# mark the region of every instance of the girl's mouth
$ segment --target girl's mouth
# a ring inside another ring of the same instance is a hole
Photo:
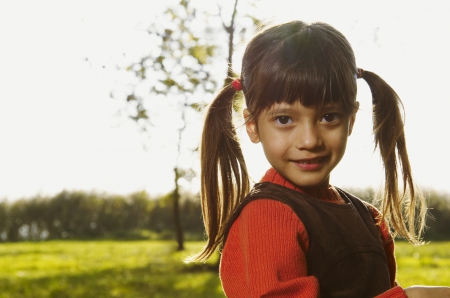
[[[294,161],[295,165],[302,169],[303,170],[316,170],[320,168],[324,159],[324,157],[320,157],[318,158],[308,159],[298,160]]]
[[[315,159],[307,160],[303,160],[297,161],[297,163],[306,164],[315,164],[320,162],[323,158],[317,158]]]

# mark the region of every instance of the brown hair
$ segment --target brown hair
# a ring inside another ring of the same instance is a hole
[[[357,70],[353,50],[344,36],[331,26],[323,23],[306,24],[300,21],[295,21],[268,28],[258,34],[250,41],[243,56],[241,78],[242,89],[251,119],[257,119],[261,112],[280,102],[292,103],[299,100],[304,106],[319,105],[331,102],[340,103],[349,114],[354,113],[358,106],[356,99],[357,86],[356,82]],[[208,238],[206,248],[194,259],[205,260],[223,243],[223,234],[225,226],[236,207],[249,191],[250,184],[246,166],[233,123],[232,114],[236,90],[229,84],[218,95],[209,107],[205,120],[201,145],[201,193],[203,217]],[[386,183],[382,201],[382,220],[387,219],[397,233],[414,243],[418,243],[418,235],[422,231],[425,212],[423,196],[415,188],[406,149],[401,110],[402,104],[396,93],[390,86],[374,73],[365,70],[363,77],[369,85],[373,96],[373,102],[375,145],[379,147],[385,169]],[[403,195],[399,195],[397,179],[397,171],[398,163],[402,169]],[[416,231],[416,202],[419,202],[420,214]]]

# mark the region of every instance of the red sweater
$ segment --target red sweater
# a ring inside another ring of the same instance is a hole
[[[249,203],[242,211],[240,215],[232,225],[222,252],[220,268],[220,276],[225,294],[230,297],[320,297],[320,291],[318,281],[314,276],[307,276],[306,254],[309,247],[309,238],[306,230],[301,221],[290,207],[278,201],[267,199],[261,199]],[[261,182],[271,182],[305,193],[322,200],[332,201],[338,204],[345,203],[334,188],[315,188],[303,190],[294,185],[279,174],[274,169],[270,169],[265,175]],[[396,270],[396,263],[394,253],[394,242],[385,224],[381,224],[380,233],[383,240],[391,278],[392,288],[376,298],[406,298],[403,289],[395,282]],[[379,213],[375,207],[368,205],[376,219]]]

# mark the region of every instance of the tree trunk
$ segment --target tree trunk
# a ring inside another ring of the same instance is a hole
[[[176,167],[174,168],[175,180],[175,188],[173,194],[173,209],[174,223],[176,235],[176,239],[178,244],[178,246],[177,250],[179,251],[184,250],[184,240],[182,227],[180,219],[179,202],[180,197],[179,190],[178,181],[180,177],[179,176],[178,168]]]
[[[229,35],[228,44],[228,56],[227,60],[228,64],[227,72],[227,76],[224,83],[224,86],[230,84],[232,80],[233,76],[232,61],[232,57],[234,50],[234,38],[235,28],[234,23],[237,11],[237,8],[238,0],[235,0],[233,12],[231,18],[230,25],[227,26],[222,20],[222,23],[225,30],[228,34]]]

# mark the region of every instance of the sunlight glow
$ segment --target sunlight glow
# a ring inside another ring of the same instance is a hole
[[[154,130],[152,140],[140,133],[136,124],[116,114],[123,107],[123,103],[110,98],[110,91],[127,93],[126,86],[116,87],[128,80],[118,71],[150,50],[154,44],[145,32],[146,26],[163,8],[161,1],[30,1],[3,1],[0,5],[0,38],[3,42],[0,48],[0,140],[0,198],[16,199],[25,196],[53,194],[64,189],[96,190],[124,194],[144,189],[153,195],[167,193],[173,188],[174,146],[167,138],[179,124],[173,111],[162,103],[156,106],[159,129]],[[403,100],[406,112],[406,137],[414,175],[420,185],[450,192],[445,170],[450,167],[450,160],[447,156],[450,140],[446,131],[450,97],[444,72],[450,68],[449,51],[450,20],[447,15],[450,10],[450,1],[381,1],[374,5],[373,1],[320,1],[298,2],[284,0],[272,1],[262,0],[259,5],[261,14],[275,22],[295,19],[328,22],[339,30],[348,38],[354,49],[359,67],[376,72],[394,88]],[[370,91],[364,82],[358,82],[358,99],[361,104],[353,134],[350,138],[346,155],[332,175],[331,183],[344,187],[377,187],[382,181],[381,166],[377,152],[373,152]],[[269,166],[261,149],[247,141],[245,131],[241,129],[240,134],[246,159],[253,179],[258,180]],[[191,148],[197,146],[201,130],[199,116],[193,116],[187,139]],[[198,156],[184,154],[183,165],[198,170]],[[234,57],[234,69],[239,73],[243,46],[239,46]],[[194,191],[198,190],[198,179],[183,186]],[[206,7],[215,1],[197,0],[196,5]]]

